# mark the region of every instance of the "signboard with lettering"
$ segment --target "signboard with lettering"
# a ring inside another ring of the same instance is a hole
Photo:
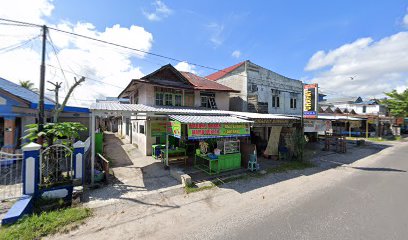
[[[319,120],[305,119],[304,122],[304,132],[330,132],[332,129],[332,122],[329,120]]]
[[[181,138],[181,123],[178,121],[169,121],[167,125],[167,132],[171,135],[177,138]]]
[[[165,121],[151,121],[150,124],[150,129],[151,137],[164,137],[166,135],[167,127],[167,122]]]
[[[303,100],[304,106],[304,118],[317,118],[317,109],[318,89],[318,85],[316,84],[306,84],[308,85],[304,85],[304,102]]]
[[[293,125],[293,123],[299,120],[288,119],[253,119],[254,123],[254,126],[259,126],[257,127],[266,126],[282,126],[289,127]]]
[[[211,138],[232,137],[238,137],[249,136],[250,134],[249,124],[243,123],[191,123],[187,124],[188,128],[188,139],[192,140],[195,139]]]

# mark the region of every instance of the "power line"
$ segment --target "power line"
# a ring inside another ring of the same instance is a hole
[[[37,38],[41,36],[42,35],[38,35],[36,36],[31,38],[23,42],[18,43],[5,47],[4,47],[0,49],[0,53],[6,53],[10,51],[12,51],[16,49],[20,48],[29,43]]]
[[[26,26],[42,27],[42,25],[31,23],[20,21],[8,19],[2,18],[0,18],[1,21],[4,21],[13,23],[17,25]]]
[[[114,84],[107,83],[101,80],[99,80],[85,76],[84,77],[87,79],[93,81],[102,83],[108,85],[119,88],[123,89],[123,86],[114,85]],[[83,75],[76,74],[75,72],[64,69],[61,70],[64,70],[66,72],[77,75],[78,76],[83,76]],[[59,68],[50,64],[47,64],[47,66],[54,68],[59,69]]]

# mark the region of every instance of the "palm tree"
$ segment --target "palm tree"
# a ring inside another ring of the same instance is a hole
[[[29,80],[24,81],[20,80],[20,86],[22,86],[22,87],[32,91],[37,91],[38,89],[34,87],[34,83],[33,83]]]

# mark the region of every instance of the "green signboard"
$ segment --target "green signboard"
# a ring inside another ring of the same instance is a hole
[[[219,137],[238,137],[249,136],[250,132],[249,125],[245,123],[189,123],[188,126],[188,139],[216,138]]]
[[[151,132],[150,130],[151,136],[152,137],[164,137],[166,133],[167,122],[165,121],[151,121],[150,126]]]
[[[167,128],[167,132],[171,135],[175,137],[180,138],[181,136],[181,123],[178,121],[170,121],[169,123],[168,121]]]

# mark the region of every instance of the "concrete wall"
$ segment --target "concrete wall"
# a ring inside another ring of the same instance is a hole
[[[297,114],[301,114],[301,111],[303,83],[301,81],[288,78],[272,71],[254,64],[249,61],[247,67],[248,82],[247,87],[248,92],[248,96],[258,96],[258,102],[268,102],[268,112],[276,114],[287,114],[292,115]],[[280,91],[279,98],[280,98],[279,102],[280,104],[279,108],[272,107],[272,89]],[[293,95],[296,99],[296,109],[291,109],[290,106],[291,93],[297,93]],[[250,91],[254,89],[252,89],[252,85],[256,85],[255,91]]]
[[[297,114],[301,114],[301,110],[303,85],[302,81],[291,79],[247,61],[246,68],[244,64],[217,81],[219,83],[237,90],[242,91],[239,93],[230,93],[230,110],[237,111],[248,111],[248,96],[257,96],[259,102],[263,102],[268,103],[268,113],[287,114],[292,115]],[[280,108],[272,108],[272,89],[280,90]],[[291,96],[290,92],[296,93],[297,105],[296,109],[290,109],[290,100]],[[253,91],[252,85],[255,85],[257,90]]]
[[[247,83],[246,78],[247,74],[245,71],[245,67],[246,66],[242,65],[224,77],[218,80],[217,81],[217,82],[233,89],[236,90],[240,91],[240,93],[230,93],[230,96],[229,109],[233,111],[247,111]]]

